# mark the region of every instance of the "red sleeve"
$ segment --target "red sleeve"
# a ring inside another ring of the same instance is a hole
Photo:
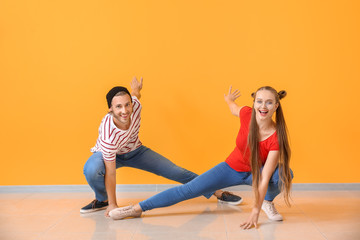
[[[279,150],[279,145],[277,135],[277,133],[273,135],[269,144],[269,151],[274,150]]]
[[[251,119],[252,109],[251,107],[245,106],[241,108],[239,116],[240,116],[240,122],[242,126],[246,126],[249,125]]]

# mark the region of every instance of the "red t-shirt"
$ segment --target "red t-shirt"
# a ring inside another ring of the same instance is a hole
[[[236,140],[236,146],[232,153],[228,157],[226,160],[230,167],[237,171],[242,172],[250,172],[251,170],[250,163],[249,159],[250,153],[249,147],[247,147],[247,139],[249,132],[249,128],[251,117],[252,111],[252,107],[244,106],[240,111],[240,122],[241,126]],[[269,151],[274,150],[279,150],[279,146],[276,131],[271,136],[264,140],[260,142],[260,158],[263,165],[264,165],[268,155]]]

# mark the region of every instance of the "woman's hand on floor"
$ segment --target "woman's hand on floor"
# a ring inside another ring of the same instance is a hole
[[[255,226],[256,229],[258,226],[257,224],[260,211],[256,209],[253,209],[250,215],[246,221],[240,224],[240,227],[245,230],[248,229],[252,228],[252,226]]]

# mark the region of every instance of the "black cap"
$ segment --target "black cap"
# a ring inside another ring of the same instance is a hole
[[[124,92],[128,94],[130,97],[131,99],[131,95],[127,88],[119,86],[113,88],[107,93],[106,97],[109,109],[111,107],[111,103],[113,98],[116,94],[120,92]]]

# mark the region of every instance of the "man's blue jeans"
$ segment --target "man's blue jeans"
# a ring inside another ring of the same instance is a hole
[[[226,162],[222,162],[213,168],[202,174],[186,184],[174,187],[165,191],[159,193],[139,203],[143,211],[151,210],[151,209],[169,206],[185,200],[208,194],[215,191],[215,190],[237,185],[252,185],[252,176],[251,172],[238,172],[231,168]],[[279,177],[278,168],[276,168],[269,182],[268,189],[264,200],[272,201],[280,192]],[[291,175],[293,176],[292,170]]]
[[[166,158],[144,146],[141,146],[134,151],[121,155],[116,155],[116,168],[125,167],[131,167],[147,171],[180,183],[186,183],[197,177],[198,175],[192,172],[178,166],[173,163]],[[104,177],[105,173],[105,166],[101,152],[94,152],[85,164],[84,169],[84,174],[89,185],[94,190],[96,199],[99,201],[107,201],[107,196]],[[207,198],[211,197],[212,193],[206,196]]]

